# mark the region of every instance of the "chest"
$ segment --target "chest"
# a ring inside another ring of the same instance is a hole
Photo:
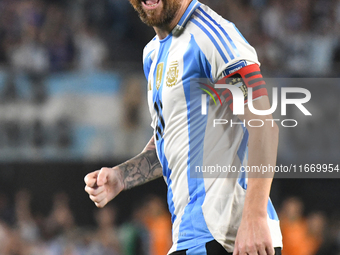
[[[148,77],[148,101],[151,114],[158,114],[161,110],[163,115],[169,116],[175,112],[181,112],[187,109],[188,102],[190,101],[190,91],[192,84],[192,79],[197,78],[202,76],[202,69],[199,63],[199,50],[191,45],[190,36],[178,38],[171,38],[165,42],[159,43],[153,53],[152,60]]]

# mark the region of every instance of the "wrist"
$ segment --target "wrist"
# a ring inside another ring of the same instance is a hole
[[[113,167],[112,170],[116,172],[118,179],[118,187],[120,192],[124,190],[126,190],[126,186],[124,180],[125,179],[124,176],[124,169],[118,166],[119,167]]]
[[[267,210],[265,209],[261,209],[257,208],[253,209],[248,207],[244,207],[242,218],[249,220],[250,219],[258,219],[256,220],[262,219],[266,219],[267,217]]]

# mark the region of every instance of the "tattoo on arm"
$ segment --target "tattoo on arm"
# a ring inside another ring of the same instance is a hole
[[[132,159],[118,166],[121,171],[123,175],[125,189],[129,189],[155,179],[162,176],[162,167],[160,163],[156,154],[156,149],[152,150],[147,150],[138,155]]]

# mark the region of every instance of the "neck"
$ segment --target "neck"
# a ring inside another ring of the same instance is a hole
[[[165,25],[158,27],[153,27],[160,40],[161,40],[167,37],[175,27],[178,23],[188,7],[192,0],[183,0],[180,8],[177,12],[173,20],[169,23]]]

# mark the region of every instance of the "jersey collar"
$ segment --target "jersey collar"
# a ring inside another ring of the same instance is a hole
[[[175,36],[177,36],[181,34],[185,26],[194,12],[201,4],[198,0],[192,0],[192,1],[181,18],[179,22],[173,30],[172,33]]]

